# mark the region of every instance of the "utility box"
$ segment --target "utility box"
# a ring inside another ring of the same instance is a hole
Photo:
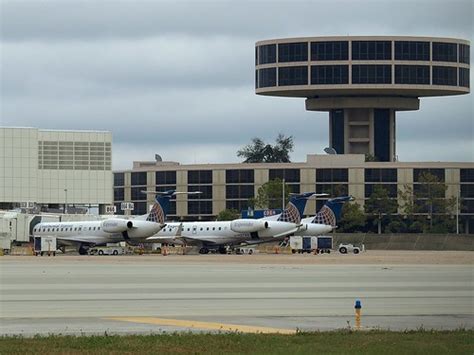
[[[44,237],[35,237],[34,240],[34,246],[35,254],[36,256],[40,255],[43,256],[46,252],[48,256],[52,255],[55,256],[57,248],[57,241],[56,237],[48,237],[42,236]]]

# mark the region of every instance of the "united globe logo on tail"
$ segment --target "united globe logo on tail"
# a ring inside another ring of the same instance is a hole
[[[164,224],[165,218],[165,214],[159,202],[157,200],[153,206],[146,220],[149,221]]]
[[[312,222],[310,223],[314,223],[328,225],[335,227],[336,225],[336,217],[334,213],[331,208],[330,208],[326,205],[324,205],[316,215]]]
[[[282,213],[278,220],[279,221],[294,223],[298,223],[301,221],[301,217],[299,212],[295,205],[293,203],[289,202],[286,208]]]

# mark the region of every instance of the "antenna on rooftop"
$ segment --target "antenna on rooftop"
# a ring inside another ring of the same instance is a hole
[[[159,154],[155,154],[155,161],[158,162],[162,162],[162,158]]]
[[[337,155],[337,154],[336,150],[332,147],[326,147],[325,149],[324,147],[324,152],[330,155]]]

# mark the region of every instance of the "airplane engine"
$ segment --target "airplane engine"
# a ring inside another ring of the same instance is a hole
[[[121,233],[133,228],[133,222],[122,219],[107,219],[102,222],[101,226],[103,231],[109,233]]]
[[[231,230],[237,233],[249,233],[261,231],[268,228],[268,222],[263,220],[243,219],[240,219],[232,221],[230,226]]]

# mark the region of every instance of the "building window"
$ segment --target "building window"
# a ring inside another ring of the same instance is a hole
[[[374,154],[376,158],[380,161],[390,161],[390,109],[374,109]]]
[[[147,173],[145,172],[132,172],[131,175],[131,184],[132,186],[137,185],[147,185]]]
[[[133,215],[143,215],[148,213],[147,207],[147,203],[145,202],[134,202],[134,209],[132,212]]]
[[[460,181],[463,182],[474,182],[474,169],[460,169]]]
[[[466,200],[462,201],[461,209],[461,213],[474,213],[474,200]]]
[[[300,169],[270,169],[269,172],[269,180],[279,179],[282,180],[284,179],[286,183],[296,182],[300,183]]]
[[[258,86],[259,88],[276,86],[276,68],[267,68],[265,69],[259,69],[258,72]]]
[[[365,169],[364,173],[365,175],[365,182],[397,182],[397,169],[377,169],[373,168],[375,169]]]
[[[124,173],[114,173],[114,186],[124,186],[125,182],[124,181]]]
[[[280,43],[278,46],[278,62],[290,62],[307,61],[308,57],[308,42],[300,42],[298,43]]]
[[[249,201],[247,200],[227,200],[226,203],[226,209],[231,209],[239,211],[239,212],[243,210],[247,210],[249,206]]]
[[[343,60],[348,60],[348,41],[331,41],[327,42],[311,42],[311,61],[320,61]]]
[[[278,68],[278,86],[304,85],[308,84],[308,66],[294,66],[292,67],[282,67]]]
[[[331,147],[335,149],[337,154],[344,154],[344,110],[330,110],[331,134]]]
[[[337,84],[348,84],[348,65],[319,65],[317,66],[311,66],[311,84],[314,85]]]
[[[145,189],[144,187],[132,187],[131,190],[131,199],[132,201],[141,200],[146,200],[146,194],[141,192],[142,191],[146,190]]]
[[[348,195],[348,185],[346,184],[316,184],[316,193],[319,194],[327,194],[331,197],[345,196]]]
[[[398,60],[423,61],[430,61],[430,42],[406,41],[395,41],[395,59]]]
[[[212,170],[191,170],[189,171],[188,172],[188,184],[212,184]]]
[[[449,43],[433,42],[433,47],[432,60],[435,61],[453,62],[457,62],[457,44],[455,43]]]
[[[428,173],[437,177],[440,182],[444,182],[445,180],[445,169],[431,169],[427,168],[429,169],[413,169],[414,182],[419,182],[420,176],[424,173]]]
[[[459,62],[461,63],[470,64],[470,46],[468,45],[463,44],[459,44]]]
[[[258,47],[258,52],[259,64],[275,63],[276,61],[276,44],[272,44],[268,45],[263,45]]]
[[[463,184],[462,186],[461,184],[460,195],[463,198],[474,198],[474,184]]]
[[[226,183],[254,183],[254,170],[252,169],[237,169],[233,170],[226,170]]]
[[[391,41],[352,41],[352,60],[391,60]]]
[[[171,185],[169,184],[175,185],[176,183],[176,171],[160,171],[155,174],[156,185]]]
[[[191,215],[212,215],[212,201],[205,201],[196,200],[192,201],[188,201],[188,214]]]
[[[114,188],[114,201],[123,201],[124,199],[124,188]]]
[[[457,68],[453,67],[435,66],[433,66],[432,69],[433,84],[436,85],[440,85],[457,86]]]
[[[391,65],[352,65],[352,84],[389,84],[392,82],[391,77]]]
[[[176,215],[176,197],[174,194],[170,199],[168,215]],[[155,191],[163,192],[171,190],[176,190],[176,185],[158,185],[156,186],[155,187]]]
[[[318,183],[321,182],[347,182],[348,180],[348,169],[316,169],[316,180]]]
[[[373,193],[376,186],[379,186],[386,190],[388,194],[388,197],[393,198],[397,198],[398,189],[397,184],[365,184],[365,198],[370,198]]]
[[[395,65],[395,84],[419,84],[430,85],[430,73],[429,66],[413,65]]]
[[[459,68],[459,86],[461,86],[469,88],[470,86],[470,79],[469,68]]]
[[[253,198],[254,196],[254,186],[252,185],[227,185],[226,188],[226,199],[246,199]]]
[[[198,191],[202,193],[198,194],[194,194],[188,195],[189,200],[197,199],[201,200],[206,199],[212,199],[213,197],[212,189],[212,185],[188,185],[188,192],[194,192]]]

